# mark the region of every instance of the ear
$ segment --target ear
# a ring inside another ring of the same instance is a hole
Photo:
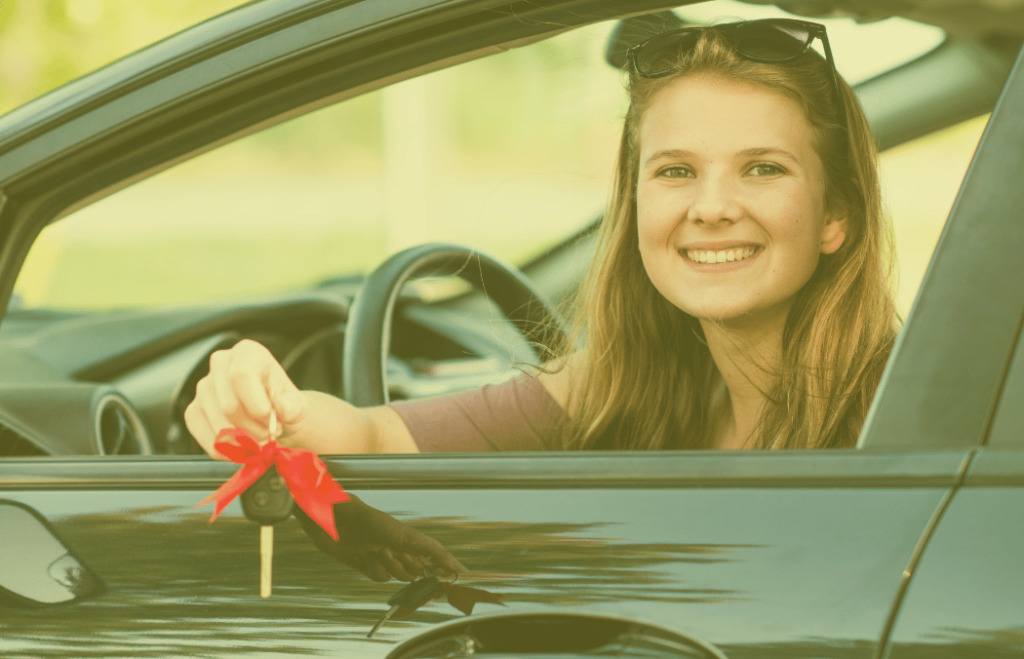
[[[822,230],[820,248],[821,254],[834,254],[843,244],[847,235],[847,231],[848,221],[846,215],[842,214],[828,219]]]

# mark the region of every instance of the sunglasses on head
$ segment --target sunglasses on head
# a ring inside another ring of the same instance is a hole
[[[649,78],[665,76],[676,70],[679,56],[695,48],[704,30],[713,29],[721,33],[738,55],[747,59],[760,62],[784,62],[794,60],[807,51],[815,38],[820,39],[825,53],[825,61],[830,70],[836,102],[842,113],[843,109],[836,70],[825,26],[817,23],[793,19],[764,19],[709,26],[690,26],[668,31],[630,48],[627,52],[627,62],[636,75]]]

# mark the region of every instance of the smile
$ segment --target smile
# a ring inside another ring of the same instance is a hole
[[[735,248],[720,250],[703,250],[695,249],[679,250],[687,260],[702,264],[710,264],[727,263],[741,261],[751,258],[756,254],[759,248],[755,246],[744,246]]]

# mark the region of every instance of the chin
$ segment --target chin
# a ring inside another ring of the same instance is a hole
[[[737,320],[749,315],[749,310],[731,306],[713,305],[702,307],[692,307],[680,306],[681,310],[701,321],[723,324],[733,320]]]

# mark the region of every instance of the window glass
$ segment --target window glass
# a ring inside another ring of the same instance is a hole
[[[884,203],[892,219],[895,236],[896,267],[894,271],[893,288],[901,315],[905,318],[915,298],[946,220],[988,119],[984,116],[923,137],[885,152],[880,157],[880,173]]]

